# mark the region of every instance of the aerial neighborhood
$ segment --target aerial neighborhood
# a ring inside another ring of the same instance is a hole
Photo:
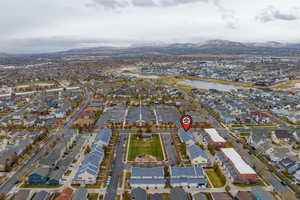
[[[279,56],[231,56],[225,57],[212,55],[186,56],[177,55],[140,57],[123,55],[119,58],[90,56],[83,54],[75,56],[70,52],[58,58],[33,58],[29,61],[7,59],[0,70],[0,75],[5,78],[0,80],[0,199],[23,200],[116,200],[128,199],[143,200],[210,200],[292,200],[300,197],[300,119],[299,58]]]

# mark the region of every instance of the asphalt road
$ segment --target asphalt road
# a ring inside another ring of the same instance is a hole
[[[118,184],[118,175],[122,172],[125,167],[124,162],[123,164],[122,156],[123,144],[125,143],[126,137],[125,135],[122,135],[121,134],[119,143],[117,145],[116,154],[115,158],[113,162],[112,173],[110,182],[107,188],[106,194],[104,200],[115,200],[117,194]]]
[[[161,134],[162,139],[164,144],[167,156],[169,163],[170,164],[172,165],[177,163],[179,159],[178,159],[174,145],[172,145],[173,141],[172,140],[172,136],[169,134]]]
[[[14,175],[9,178],[0,188],[0,193],[9,193],[13,188],[17,182],[18,177],[23,175],[24,172],[29,168],[38,160],[43,156],[43,154],[47,148],[48,145],[46,144],[33,155],[23,166],[16,171]],[[92,94],[89,93],[86,97],[85,101],[84,102],[81,106],[79,110],[75,111],[70,120],[63,124],[63,127],[59,130],[57,132],[61,131],[65,129],[69,128],[76,119],[78,117],[79,113],[83,111],[83,110],[89,103],[91,99],[92,95]],[[55,139],[55,137],[51,137],[52,139]],[[48,142],[49,145],[52,142]]]

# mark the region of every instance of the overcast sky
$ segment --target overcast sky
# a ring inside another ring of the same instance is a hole
[[[268,41],[273,40],[283,42],[300,42],[300,0],[0,0],[0,52],[19,53],[44,52],[62,50],[71,48],[107,45],[118,45],[125,46],[133,43],[148,42],[200,42],[212,39],[221,39],[250,42],[255,41]]]

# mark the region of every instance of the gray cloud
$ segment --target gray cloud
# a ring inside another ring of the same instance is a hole
[[[297,13],[299,12],[299,8],[293,7],[295,8],[290,9],[290,11],[288,12],[283,12],[277,9],[273,6],[269,6],[261,11],[261,12],[257,17],[256,15],[256,20],[265,23],[272,21],[278,20],[291,21],[295,20],[300,19],[300,17]]]
[[[176,6],[184,4],[194,3],[201,2],[205,2],[207,3],[211,0],[157,0],[157,2],[153,0],[126,0],[128,1],[120,0],[92,0],[93,3],[91,4],[87,4],[88,7],[91,7],[96,4],[96,5],[100,5],[104,7],[104,8],[115,9],[119,8],[128,7],[131,5],[138,7],[169,7]]]
[[[222,18],[224,22],[225,22],[227,27],[231,29],[237,29],[239,26],[238,20],[235,15],[235,12],[233,10],[225,8],[221,3],[221,0],[212,0],[212,3],[217,7],[219,11],[222,15]]]
[[[93,2],[106,8],[114,9],[118,8],[127,7],[131,5],[138,7],[171,7],[185,4],[198,3],[200,2],[205,3],[211,3],[215,6],[216,6],[218,10],[221,14],[222,19],[225,23],[228,28],[233,29],[237,29],[239,26],[238,20],[235,15],[235,13],[233,10],[225,8],[222,4],[221,0],[156,0],[158,1],[150,0],[131,0],[126,1],[110,0],[93,0]],[[89,5],[87,6],[91,6],[93,5]]]
[[[129,6],[128,2],[124,1],[112,0],[93,0],[93,2],[94,4],[103,6],[105,8],[113,9],[125,7]],[[88,6],[92,6],[92,4],[87,4]]]
[[[132,2],[133,6],[142,7],[154,7],[158,6],[154,1],[150,0],[132,0]]]
[[[200,2],[206,2],[207,4],[208,0],[161,0],[161,6],[166,7],[171,6],[175,6],[183,4],[195,3]]]

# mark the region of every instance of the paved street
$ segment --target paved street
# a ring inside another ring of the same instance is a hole
[[[121,134],[119,143],[117,144],[116,151],[116,155],[114,160],[113,161],[112,173],[110,182],[107,188],[104,200],[115,200],[115,198],[117,194],[118,186],[118,182],[119,174],[124,170],[125,166],[123,162],[122,157],[123,144],[125,144],[126,138],[126,136]]]
[[[49,141],[51,141],[55,139],[55,138],[53,135],[51,138],[46,145],[45,145],[40,149],[38,149],[36,153],[20,168],[15,172],[15,174],[8,179],[5,184],[3,184],[0,188],[0,193],[9,193],[13,187],[14,187],[18,180],[18,177],[22,176],[25,171],[31,168],[33,164],[41,158],[46,150],[48,146],[47,144],[53,143]],[[74,121],[78,116],[81,111],[88,105],[91,99],[92,95],[91,93],[87,94],[86,98],[79,109],[73,113],[73,114],[69,121],[66,122],[61,129],[57,130],[56,133],[65,129],[66,129],[71,126]]]
[[[161,135],[167,156],[167,157],[169,164],[173,165],[174,164],[178,163],[179,160],[177,156],[176,150],[174,145],[171,144],[173,144],[172,137],[170,134],[161,134]]]

